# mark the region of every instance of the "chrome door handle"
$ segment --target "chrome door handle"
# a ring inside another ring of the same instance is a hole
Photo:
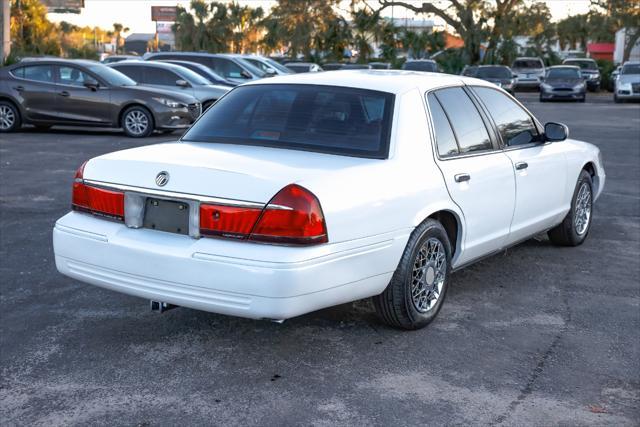
[[[523,170],[528,168],[528,163],[524,162],[519,162],[515,164],[515,169],[518,170]]]
[[[20,92],[24,91],[24,87],[22,86],[18,86],[14,87],[15,90],[19,92]]]
[[[66,97],[70,96],[70,93],[67,91],[63,91],[58,94],[60,95],[62,95],[60,96]]]
[[[460,183],[468,181],[471,179],[470,175],[466,173],[462,173],[454,176],[455,182]]]

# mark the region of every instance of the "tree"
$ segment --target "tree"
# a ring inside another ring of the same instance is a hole
[[[441,5],[441,2],[423,2],[419,5],[405,1],[387,0],[378,0],[380,6],[379,11],[394,6],[403,7],[417,13],[432,14],[441,18],[457,32],[464,41],[464,46],[463,50],[465,58],[468,63],[477,63],[480,59],[481,43],[486,34],[487,22],[487,18],[485,14],[481,13],[486,6],[484,0],[449,0],[448,5]],[[497,3],[516,1],[514,0],[496,0]]]
[[[352,24],[352,44],[358,52],[358,62],[363,63],[367,62],[373,53],[372,43],[382,41],[384,30],[384,23],[379,11],[374,11],[365,4],[365,7],[359,8],[356,7],[357,2],[352,1],[350,13]]]
[[[19,2],[13,2],[11,8],[11,22],[10,26],[11,36],[11,40],[13,40],[12,53],[17,54],[60,55],[61,51],[61,47],[57,32],[57,27],[46,18],[47,8],[38,0],[22,0]]]
[[[264,10],[260,7],[254,9],[247,6],[241,6],[234,1],[229,7],[231,29],[232,35],[232,46],[231,50],[237,53],[243,53],[247,51],[254,51],[257,47],[259,40],[261,29],[260,23],[264,15]]]
[[[121,35],[122,32],[128,32],[130,28],[126,27],[123,27],[123,25],[119,23],[113,23],[114,33],[116,37],[116,53],[120,50],[121,46],[123,43]]]
[[[332,26],[339,17],[334,10],[340,0],[279,0],[278,4],[272,9],[271,13],[263,22],[267,32],[264,41],[267,49],[286,48],[290,56],[295,57],[301,54],[309,60],[313,54],[318,54],[321,50],[323,36],[336,28]]]

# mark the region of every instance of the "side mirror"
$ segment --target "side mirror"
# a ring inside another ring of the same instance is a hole
[[[190,87],[190,84],[185,80],[180,79],[175,82],[176,86],[183,87],[183,88]]]
[[[90,77],[88,77],[83,81],[83,85],[87,88],[92,90],[93,91],[97,90],[99,86],[99,85],[98,81]]]
[[[277,74],[276,70],[272,68],[268,68],[264,70],[266,71],[265,72],[266,76],[276,76]]]
[[[547,122],[544,127],[545,136],[545,140],[553,142],[562,141],[568,138],[569,134],[569,129],[565,124],[553,122]]]
[[[240,74],[244,79],[252,79],[252,75],[247,71],[246,70],[242,70]]]

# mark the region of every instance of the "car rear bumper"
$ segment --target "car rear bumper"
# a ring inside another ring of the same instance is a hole
[[[523,78],[518,78],[515,85],[516,88],[538,88],[540,85],[540,80],[536,78],[535,79],[531,78],[521,79]]]
[[[380,294],[390,281],[408,239],[410,229],[394,235],[387,234],[349,242],[308,247],[286,247],[208,238],[196,239],[186,236],[144,229],[130,229],[123,224],[72,211],[57,221],[53,233],[56,266],[61,273],[81,281],[134,296],[212,312],[249,318],[286,319],[326,307]]]

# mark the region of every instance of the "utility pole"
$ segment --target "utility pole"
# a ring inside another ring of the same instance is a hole
[[[4,64],[4,62],[8,56],[10,52],[11,47],[10,32],[10,20],[11,0],[0,0],[2,4],[0,11],[0,46],[0,65]]]

